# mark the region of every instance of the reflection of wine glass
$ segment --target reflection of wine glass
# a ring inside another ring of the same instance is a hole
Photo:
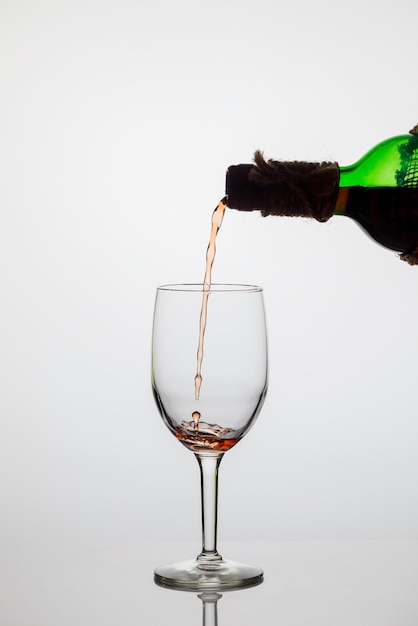
[[[218,626],[217,609],[217,604],[219,600],[223,596],[215,592],[210,592],[206,591],[198,595],[202,602],[202,626]]]
[[[245,285],[195,285],[167,285],[157,289],[154,314],[152,350],[152,383],[155,400],[166,426],[186,447],[195,453],[201,473],[202,523],[203,549],[196,559],[157,568],[155,572],[155,581],[160,585],[183,589],[229,589],[251,586],[262,581],[263,573],[259,568],[226,560],[217,552],[217,481],[219,465],[224,453],[235,445],[249,430],[260,412],[267,390],[267,342],[262,288]]]
[[[218,626],[218,601],[227,595],[239,593],[243,589],[227,590],[222,590],[227,592],[224,595],[220,593],[215,589],[208,589],[198,593],[197,598],[201,600],[202,604],[201,621],[202,626]],[[182,593],[192,591],[191,589],[179,591]],[[244,593],[248,594],[248,588],[246,588]],[[235,598],[236,602],[240,600]],[[177,612],[179,610],[177,606],[176,608]],[[166,594],[171,592],[165,591]],[[246,597],[247,601],[251,600]],[[175,593],[179,593],[178,589]]]

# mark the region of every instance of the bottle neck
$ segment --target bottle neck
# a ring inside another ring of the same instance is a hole
[[[350,187],[340,187],[338,193],[334,211],[334,215],[343,215],[346,213],[348,202],[350,191]]]

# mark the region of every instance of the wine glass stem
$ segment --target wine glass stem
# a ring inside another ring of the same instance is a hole
[[[221,556],[217,551],[217,513],[218,491],[218,470],[223,454],[202,454],[196,453],[196,457],[199,463],[201,478],[202,529],[202,552],[197,558],[199,561],[210,562],[223,560]]]

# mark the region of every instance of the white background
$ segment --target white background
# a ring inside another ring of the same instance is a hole
[[[418,120],[416,5],[407,0],[386,4],[376,0],[329,1],[165,0],[2,0],[0,7],[0,370],[0,535],[6,541],[77,539],[112,541],[143,539],[200,539],[199,483],[197,461],[165,429],[153,401],[149,381],[151,325],[155,288],[159,283],[202,281],[212,210],[223,195],[225,171],[229,164],[251,161],[255,148],[276,159],[334,160],[348,165],[385,137],[406,133]],[[246,439],[224,457],[220,475],[219,539],[351,539],[418,538],[417,382],[418,272],[370,240],[355,223],[339,216],[324,224],[227,211],[219,238],[213,281],[258,283],[264,286],[269,329],[271,367],[269,395],[258,422]]]

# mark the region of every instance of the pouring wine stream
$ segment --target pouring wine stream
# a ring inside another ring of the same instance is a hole
[[[222,223],[225,210],[227,206],[226,201],[224,197],[217,206],[212,215],[211,233],[206,255],[206,268],[203,286],[203,295],[199,328],[199,338],[197,354],[197,370],[195,378],[195,399],[199,400],[202,381],[201,371],[204,349],[204,339],[207,317],[207,307],[211,284],[212,269],[216,251],[216,237]],[[196,410],[192,415],[196,433],[198,430],[198,424],[200,417],[200,413]]]

